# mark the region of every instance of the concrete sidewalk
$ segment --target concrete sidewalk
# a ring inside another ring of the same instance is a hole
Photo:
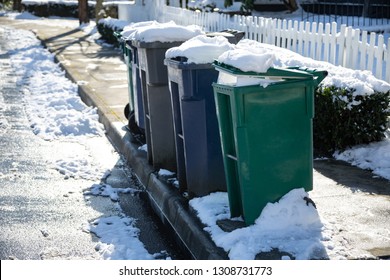
[[[109,137],[119,152],[123,154],[148,192],[151,204],[165,225],[172,229],[179,243],[191,253],[194,259],[228,259],[227,254],[213,243],[210,237],[188,205],[188,201],[180,195],[178,191],[160,180],[152,166],[148,164],[146,152],[139,149],[139,145],[126,129],[127,121],[123,112],[128,100],[127,67],[121,57],[121,51],[110,46],[102,46],[90,39],[88,35],[76,28],[52,26],[38,20],[14,20],[0,16],[0,24],[33,31],[43,43],[55,56],[58,61],[65,70],[69,78],[79,85],[79,92],[85,103],[98,108],[100,117]],[[374,178],[370,172],[358,169],[342,162],[331,160],[322,160],[314,162],[314,189],[309,196],[314,200],[321,217],[334,225],[339,230],[334,235],[336,245],[339,244],[349,249],[345,253],[345,257],[351,259],[374,258],[388,258],[390,254],[390,181],[378,178]]]

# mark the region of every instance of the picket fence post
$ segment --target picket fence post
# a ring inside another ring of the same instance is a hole
[[[361,42],[359,48],[359,49],[361,53],[360,60],[360,65],[359,69],[361,70],[365,70],[366,69],[367,57],[367,48],[368,44],[367,39],[368,41],[368,35],[367,37],[368,32],[367,31],[363,31],[361,37]]]
[[[389,37],[387,44],[384,57],[386,65],[385,72],[385,80],[389,82],[390,82],[390,39]]]
[[[376,53],[376,71],[375,73],[377,77],[382,77],[383,64],[384,52],[384,39],[383,35],[379,35],[378,38],[378,43],[377,45],[375,55]]]

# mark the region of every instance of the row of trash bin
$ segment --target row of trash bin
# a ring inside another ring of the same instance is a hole
[[[325,71],[294,69],[280,69],[271,67],[264,73],[243,71],[236,67],[216,61],[212,63],[193,63],[187,56],[167,57],[168,52],[185,44],[189,39],[166,42],[147,39],[134,33],[158,26],[157,31],[161,36],[163,26],[154,22],[145,22],[132,29],[131,36],[125,36],[126,28],[121,34],[117,34],[128,67],[129,81],[129,102],[125,110],[131,131],[145,135],[148,161],[157,169],[166,169],[176,172],[180,191],[188,193],[189,197],[199,197],[218,191],[228,191],[230,211],[232,217],[242,216],[247,225],[254,223],[267,203],[276,201],[292,189],[301,187],[310,192],[313,184],[313,165],[312,120],[314,113],[314,89],[326,75]],[[235,45],[245,34],[234,30],[226,30],[221,32],[195,35],[208,37],[223,36]],[[239,79],[255,81],[255,84],[237,83]],[[266,85],[261,86],[256,80],[267,81]]]

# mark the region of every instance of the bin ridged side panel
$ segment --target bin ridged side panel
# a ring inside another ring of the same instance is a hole
[[[237,127],[236,122],[236,118],[233,118],[233,115],[236,115],[236,104],[234,100],[234,91],[229,87],[213,84],[216,110],[219,126],[223,160],[230,209],[231,217],[238,217],[243,215],[242,201],[240,188],[237,157],[235,127]]]

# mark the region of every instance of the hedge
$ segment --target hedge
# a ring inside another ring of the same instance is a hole
[[[355,89],[342,89],[334,87],[328,87],[324,88],[318,87],[315,94],[315,117],[313,121],[313,140],[315,153],[319,155],[331,155],[337,150],[341,151],[356,145],[379,141],[385,139],[385,133],[388,127],[388,118],[390,115],[389,105],[390,97],[390,92],[375,92],[369,95],[354,95]]]

